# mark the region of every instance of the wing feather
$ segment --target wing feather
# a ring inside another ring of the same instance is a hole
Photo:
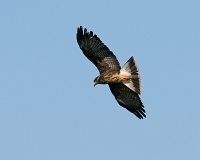
[[[119,63],[116,57],[113,53],[113,52],[109,50],[109,48],[105,45],[103,43],[97,36],[98,35],[93,35],[93,31],[87,32],[87,29],[84,29],[84,32],[82,27],[81,27],[77,29],[77,41],[80,48],[83,52],[86,57],[97,67],[100,73],[106,72],[109,70],[115,71],[119,71],[121,68]]]
[[[120,105],[125,108],[129,111],[136,115],[139,119],[143,119],[143,117],[146,117],[144,108],[143,104],[140,99],[139,95],[127,87],[122,83],[112,83],[114,84],[109,84],[110,89],[112,93],[115,97],[115,98]]]

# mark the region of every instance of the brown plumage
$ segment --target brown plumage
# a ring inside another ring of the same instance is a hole
[[[80,48],[83,52],[86,57],[97,67],[100,73],[101,74],[94,79],[94,85],[99,84],[108,84],[112,93],[119,104],[134,114],[140,119],[146,117],[144,107],[142,103],[138,94],[141,94],[141,82],[140,75],[137,73],[139,69],[136,64],[134,58],[132,57],[128,60],[122,68],[121,68],[119,63],[115,55],[108,48],[97,36],[98,35],[93,35],[93,31],[87,32],[87,30],[81,27],[77,29],[77,41]]]

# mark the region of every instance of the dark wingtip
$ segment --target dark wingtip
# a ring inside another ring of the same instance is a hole
[[[83,32],[83,28],[81,25],[78,29],[77,27],[77,32],[76,37],[78,45],[81,47],[82,43],[81,45],[81,41],[82,41],[84,36]]]
[[[78,29],[77,27],[77,34],[82,33],[83,33],[83,27],[81,25]]]
[[[81,25],[78,29],[77,27],[77,32],[76,36],[77,42],[79,45],[80,47],[80,40],[83,36],[82,26]]]
[[[85,40],[84,41],[88,42],[86,41],[91,38],[92,36],[93,38],[93,33],[91,30],[89,33],[85,27],[84,31],[82,26],[81,25],[78,29],[77,27],[77,34],[76,35],[77,41],[80,47],[81,47],[82,44],[81,44],[83,40],[84,38]]]
[[[144,107],[145,106],[141,105],[141,108],[133,111],[134,110],[132,110],[128,108],[125,108],[132,113],[137,117],[140,119],[146,118]]]
[[[140,116],[140,119],[146,118],[145,109],[144,111],[144,106],[143,105],[140,107],[143,107],[138,110],[139,114],[139,115],[138,119]]]

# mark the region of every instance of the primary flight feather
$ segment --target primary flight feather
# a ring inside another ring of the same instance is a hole
[[[97,36],[98,35],[93,35],[92,31],[88,32],[86,28],[83,30],[82,26],[77,29],[77,34],[76,36],[78,44],[80,48],[83,52],[86,57],[97,67],[100,73],[101,74],[94,79],[94,85],[99,84],[108,84],[112,93],[119,104],[120,105],[137,116],[139,119],[143,119],[143,117],[146,117],[144,107],[142,103],[138,94],[141,94],[141,81],[140,76],[138,73],[139,70],[133,57],[128,60],[122,68],[121,68],[119,63],[115,55],[109,49]]]

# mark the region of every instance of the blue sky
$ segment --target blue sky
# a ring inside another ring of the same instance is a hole
[[[177,160],[200,159],[200,124],[200,105],[200,74],[199,70],[200,60],[200,1],[188,1],[184,0],[166,1],[88,1],[40,0],[30,1],[20,0],[16,1],[0,0],[0,114],[0,159],[7,160],[19,159],[24,160],[40,160],[68,159],[73,160],[88,159],[113,159],[170,160]],[[83,55],[76,42],[76,30],[80,25],[94,32],[115,54],[122,66],[133,55],[139,67],[142,80],[142,93],[141,98],[145,107],[147,118],[141,120],[117,104],[107,85],[97,85],[94,89],[93,82],[94,78],[99,74],[94,65]]]

